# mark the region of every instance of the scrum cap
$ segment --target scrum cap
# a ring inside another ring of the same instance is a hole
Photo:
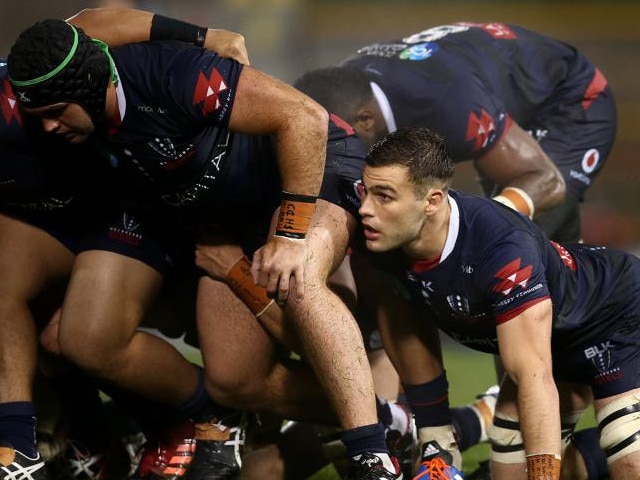
[[[62,102],[77,103],[87,111],[96,125],[104,124],[106,96],[106,92],[109,80],[116,82],[114,64],[106,45],[101,41],[91,39],[80,29],[64,21],[56,19],[46,19],[35,24],[22,32],[13,45],[8,57],[8,76],[18,100],[24,108],[38,108]]]

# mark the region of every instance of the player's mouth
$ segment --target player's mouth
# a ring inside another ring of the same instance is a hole
[[[373,241],[377,240],[380,236],[380,233],[376,230],[370,226],[363,224],[364,230],[364,235],[366,239],[366,240]]]

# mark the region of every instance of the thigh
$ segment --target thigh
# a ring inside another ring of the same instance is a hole
[[[276,353],[276,345],[274,340],[260,324],[253,313],[232,292],[225,284],[204,276],[199,280],[196,309],[199,341],[207,376],[213,383],[224,384],[226,388],[248,387],[247,382],[262,378],[272,367]]]
[[[100,339],[103,345],[120,345],[130,339],[153,301],[162,283],[162,277],[159,272],[141,261],[117,253],[100,250],[87,250],[78,255],[74,266],[63,307],[60,323],[61,342],[65,339],[80,339],[84,338]]]
[[[0,292],[4,293],[8,292],[24,299],[31,299],[41,292],[42,288],[51,282],[64,279],[70,274],[74,259],[74,254],[60,241],[44,230],[35,226],[4,214],[0,214],[0,272]]]

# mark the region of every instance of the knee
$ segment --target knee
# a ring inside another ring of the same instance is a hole
[[[238,408],[244,410],[255,410],[260,403],[261,392],[265,389],[264,379],[256,375],[243,374],[232,368],[228,369],[212,368],[205,368],[206,376],[206,388],[209,395],[217,402],[225,406]]]

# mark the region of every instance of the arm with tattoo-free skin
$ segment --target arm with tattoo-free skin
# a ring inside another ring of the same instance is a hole
[[[499,325],[497,331],[501,360],[510,379],[517,387],[516,405],[501,405],[506,409],[512,409],[516,406],[528,462],[532,456],[539,455],[550,456],[559,459],[561,454],[561,442],[559,404],[559,398],[552,372],[551,341],[552,307],[551,300],[547,299],[528,308],[517,316]],[[531,468],[527,477],[523,466],[499,464],[494,467],[504,473],[499,478],[538,480]],[[508,410],[503,413],[509,415],[517,412]],[[518,468],[509,472],[508,468]],[[496,410],[501,411],[500,403]],[[558,459],[558,473],[560,463]]]
[[[558,206],[564,199],[566,188],[562,174],[536,141],[517,124],[513,123],[494,146],[494,147],[474,162],[475,168],[479,172],[486,193],[494,196],[509,188],[518,189],[528,195],[534,207],[532,212],[524,211],[522,207],[516,209],[530,216],[537,212]],[[514,199],[517,208],[520,202],[517,193]],[[506,192],[501,195],[510,196]]]
[[[151,39],[152,22],[155,14],[147,11],[127,8],[95,8],[91,9],[83,9],[66,21],[81,28],[89,35],[103,41],[112,47],[116,47],[129,43],[147,41]],[[214,51],[223,57],[232,58],[245,65],[249,65],[249,59],[243,35],[229,30],[208,28],[204,37],[203,48]],[[185,38],[184,42],[193,40]]]

